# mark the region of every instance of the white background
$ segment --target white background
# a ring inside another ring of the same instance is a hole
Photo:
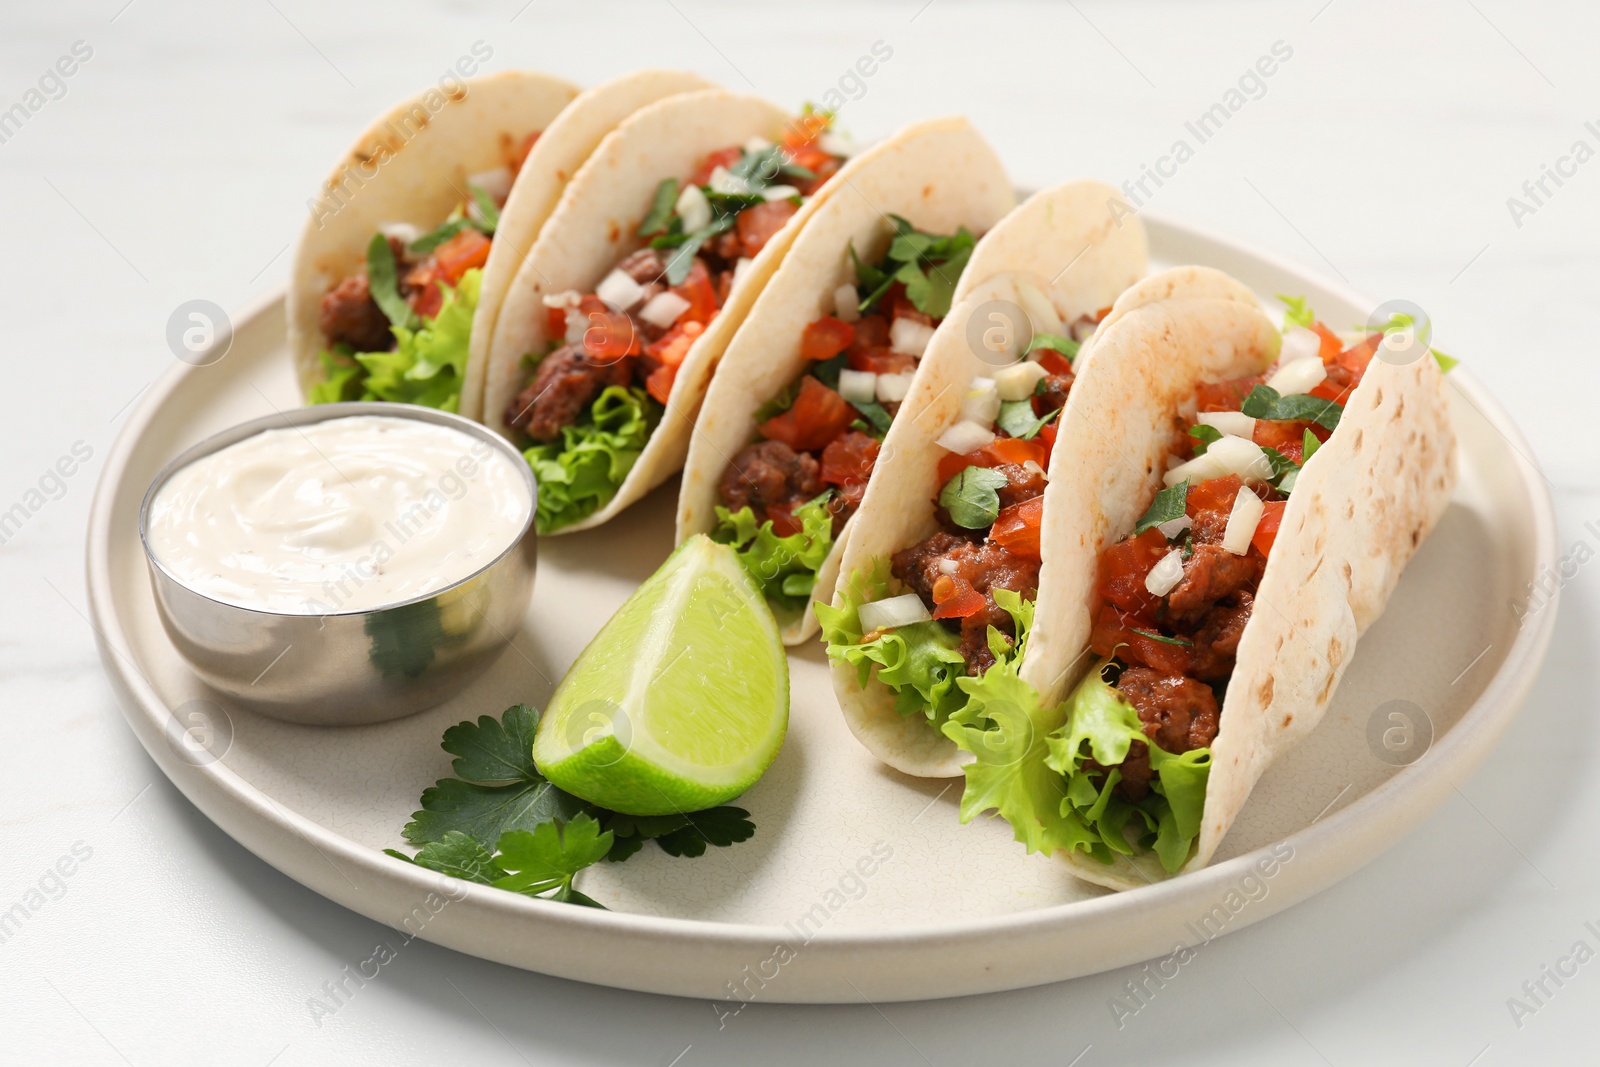
[[[1589,161],[1539,205],[1520,191],[1582,139],[1600,150],[1599,11],[1592,5],[1469,0],[1424,4],[1310,0],[1295,3],[809,4],[792,7],[682,0],[560,5],[551,0],[439,3],[105,1],[7,5],[0,17],[0,110],[16,102],[79,40],[94,55],[0,149],[0,305],[5,338],[0,511],[17,501],[80,440],[94,455],[0,552],[0,911],[21,898],[76,841],[93,855],[0,951],[1,1061],[19,1063],[484,1063],[488,1064],[1039,1063],[1505,1064],[1592,1059],[1600,961],[1590,962],[1519,1026],[1506,1002],[1600,924],[1594,630],[1600,580],[1586,562],[1600,547],[1600,476],[1589,422],[1600,380],[1594,348],[1600,161]],[[1378,299],[1409,298],[1433,314],[1437,344],[1466,361],[1522,423],[1553,485],[1571,566],[1552,656],[1526,708],[1489,764],[1411,838],[1320,897],[1211,946],[1120,1031],[1107,1005],[1134,969],[1012,994],[914,1005],[749,1008],[721,1030],[708,1003],[602,990],[517,971],[414,942],[334,1016],[314,1023],[305,1001],[393,932],[326,901],[267,867],[210,824],[163,779],[124,725],[100,671],[83,611],[82,533],[94,479],[127,405],[172,359],[163,337],[169,312],[199,296],[235,310],[279,288],[313,187],[370,116],[436,78],[480,39],[495,50],[488,67],[539,66],[588,85],[641,65],[682,66],[788,104],[821,97],[876,40],[894,50],[841,120],[863,138],[933,113],[964,111],[992,138],[1020,184],[1135,178],[1279,40],[1294,56],[1150,201],[1151,207],[1291,256]],[[1517,194],[1535,211],[1515,220],[1506,199]]]

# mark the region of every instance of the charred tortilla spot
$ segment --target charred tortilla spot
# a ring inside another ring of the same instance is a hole
[[[609,242],[615,243],[620,237],[620,226],[614,219],[610,224],[608,235]]]
[[[1328,650],[1328,658],[1330,663],[1333,668],[1337,668],[1342,662],[1344,653],[1344,647],[1337,637],[1331,640]]]
[[[1257,698],[1262,707],[1270,706],[1273,696],[1275,687],[1273,679],[1270,675],[1265,677],[1257,688]]]
[[[1289,727],[1293,719],[1292,713],[1284,715],[1281,725],[1285,728]]]
[[[1342,570],[1347,590],[1353,586],[1353,576],[1351,564],[1346,560],[1342,565]]]

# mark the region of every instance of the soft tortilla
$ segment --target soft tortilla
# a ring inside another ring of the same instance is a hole
[[[667,96],[711,88],[712,83],[698,75],[683,71],[652,70],[632,73],[584,91],[556,117],[535,144],[519,174],[504,208],[484,271],[478,312],[474,321],[466,379],[463,389],[462,415],[481,419],[484,384],[498,312],[521,264],[568,183],[606,135],[630,114]]]
[[[677,519],[677,541],[716,528],[717,485],[735,455],[756,436],[755,412],[786,384],[804,372],[808,362],[799,352],[805,325],[834,312],[833,292],[841,285],[856,283],[850,248],[870,263],[882,254],[894,232],[887,215],[900,215],[925,232],[950,233],[963,226],[979,234],[992,228],[1016,203],[1000,159],[965,118],[941,118],[912,125],[852,160],[835,179],[844,189],[816,211],[763,291],[728,348],[707,393],[685,462]],[[832,596],[846,534],[842,531],[818,572],[812,600],[827,602]],[[781,619],[784,642],[795,645],[814,634],[818,624],[809,605],[794,617]]]
[[[973,378],[992,375],[996,367],[975,339],[991,324],[996,305],[1019,305],[1018,284],[1024,281],[1048,297],[1065,323],[1108,306],[1145,271],[1146,238],[1137,218],[1111,225],[1103,206],[1115,191],[1096,182],[1078,182],[1036,194],[981,241],[959,289],[962,300],[941,324],[923,357],[912,389],[895,420],[844,549],[839,575],[868,574],[876,562],[934,533],[941,434],[958,419],[962,400]],[[861,688],[855,668],[841,661],[832,665],[834,687],[849,726],[860,741],[880,759],[904,773],[928,777],[952,777],[962,773],[957,747],[921,716],[903,716],[896,710],[894,695],[873,676]],[[1065,543],[1073,525],[1055,514],[1047,489],[1040,589],[1035,602],[1034,628],[1024,665],[1038,657],[1052,674],[1058,672],[1055,584],[1077,566]],[[1061,445],[1064,427],[1052,455],[1050,481],[1084,473],[1084,459]],[[1062,419],[1070,421],[1073,403],[1091,369],[1089,343],[1078,356],[1078,376]],[[834,606],[843,604],[843,588],[834,593]]]
[[[687,176],[709,152],[756,137],[779,140],[789,116],[781,109],[761,99],[720,90],[679,94],[641,109],[608,134],[569,185],[521,267],[502,306],[487,365],[484,422],[501,433],[510,434],[503,415],[527,379],[523,356],[544,351],[548,343],[542,296],[568,290],[591,291],[620,259],[644,243],[634,235],[662,178]],[[568,533],[601,525],[677,471],[684,461],[694,420],[721,355],[806,221],[844,184],[836,180],[826,184],[763,248],[712,323],[691,347],[680,366],[661,421],[612,500],[585,519],[555,533]]]
[[[1404,367],[1375,358],[1345,408],[1339,428],[1302,469],[1242,637],[1221,714],[1197,847],[1182,871],[1206,865],[1267,767],[1321,721],[1360,634],[1380,615],[1407,561],[1441,516],[1455,483],[1455,447],[1442,372],[1427,355]],[[1081,468],[1100,471],[1099,486],[1052,478],[1047,515],[1074,516],[1082,539],[1079,571],[1070,587],[1064,575],[1053,589],[1065,602],[1063,645],[1084,648],[1090,630],[1095,562],[1102,547],[1128,532],[1159,486],[1160,462],[1187,424],[1176,414],[1198,384],[1255,372],[1276,358],[1278,332],[1253,303],[1188,298],[1180,284],[1165,298],[1128,311],[1095,345],[1094,358],[1108,362],[1083,393],[1075,386],[1070,403],[1101,414],[1098,425],[1076,434],[1078,447],[1094,451]],[[1078,877],[1112,888],[1132,888],[1170,877],[1150,852],[1105,865],[1079,852],[1062,856]],[[1067,679],[1032,679],[1048,702],[1063,696]],[[1152,464],[1145,478],[1108,476],[1128,460]],[[1168,402],[1135,412],[1129,405],[1160,389]]]
[[[304,392],[324,377],[318,355],[327,347],[319,325],[320,300],[330,288],[365,267],[367,245],[382,223],[409,222],[425,232],[438,225],[465,196],[468,176],[505,165],[509,146],[534,130],[545,130],[578,94],[578,87],[562,79],[529,71],[508,71],[466,81],[454,93],[432,88],[393,107],[364,131],[320,189],[294,255],[288,299],[288,337]],[[504,240],[526,249],[542,217],[532,209],[517,217],[503,218],[492,251]],[[491,301],[487,277],[473,323],[474,334],[493,325],[499,306]],[[476,418],[481,401],[470,362],[460,404],[461,414]],[[525,167],[517,184],[531,172]]]

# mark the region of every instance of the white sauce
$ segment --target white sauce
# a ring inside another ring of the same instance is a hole
[[[352,416],[299,427],[267,430],[202,458],[174,473],[151,501],[147,541],[158,562],[180,583],[215,600],[281,613],[314,615],[369,609],[408,600],[456,583],[491,562],[511,544],[528,519],[533,503],[524,477],[509,458],[486,443],[453,428],[391,416]]]

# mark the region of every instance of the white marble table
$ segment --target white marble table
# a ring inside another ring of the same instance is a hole
[[[1600,386],[1592,342],[1600,209],[1600,79],[1592,60],[1600,13],[1591,5],[1469,0],[1403,6],[1351,0],[1194,4],[815,3],[789,8],[684,0],[578,5],[550,1],[318,4],[295,0],[101,0],[9,7],[0,16],[0,113],[0,168],[7,404],[0,512],[24,501],[30,515],[0,546],[0,701],[6,737],[0,748],[0,908],[39,903],[0,944],[4,1062],[290,1064],[463,1062],[617,1064],[1115,1062],[1499,1064],[1592,1058],[1600,962],[1564,963],[1579,940],[1600,951],[1595,624],[1600,605],[1600,476],[1592,434],[1580,433]],[[1434,314],[1440,344],[1469,363],[1521,421],[1556,491],[1569,567],[1551,659],[1525,711],[1489,765],[1404,844],[1313,901],[1216,943],[1119,1029],[1109,1005],[1138,969],[966,1002],[820,1008],[752,1007],[722,1027],[709,1004],[581,987],[415,943],[331,1017],[314,1020],[306,1002],[393,934],[282,877],[217,830],[165,781],[124,725],[101,673],[83,614],[82,533],[93,482],[126,408],[172,358],[163,338],[169,312],[194,297],[235,309],[280,286],[310,188],[371,113],[436,77],[480,39],[494,49],[490,68],[531,64],[589,83],[640,65],[681,65],[787,103],[844,91],[843,123],[866,136],[939,111],[971,114],[1026,185],[1080,176],[1137,181],[1147,165],[1169,175],[1146,183],[1148,205],[1311,263],[1376,298],[1410,298]],[[1279,61],[1203,145],[1185,129],[1276,47]],[[859,85],[845,74],[879,40],[894,54]],[[1163,163],[1180,137],[1195,151]]]

